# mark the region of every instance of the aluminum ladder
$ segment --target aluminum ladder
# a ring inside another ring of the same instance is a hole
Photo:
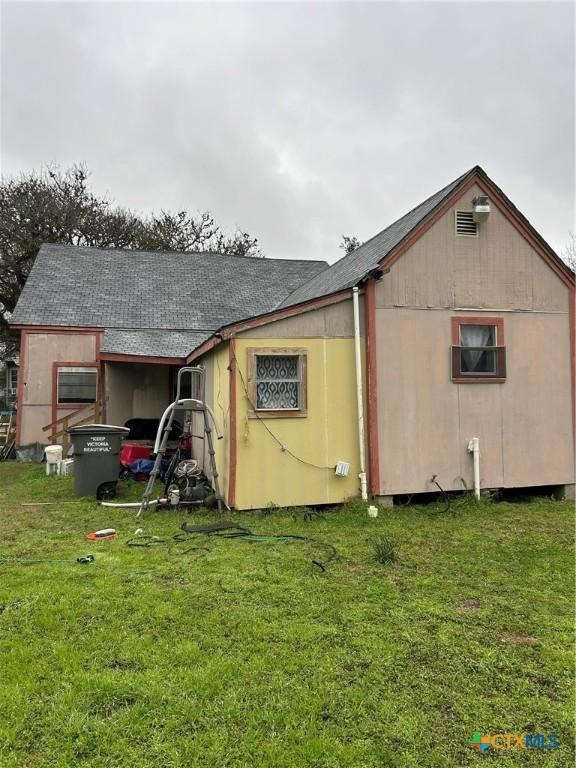
[[[166,452],[168,440],[172,427],[176,410],[183,409],[203,412],[204,432],[206,438],[213,486],[217,503],[218,511],[222,512],[223,502],[220,490],[212,436],[212,423],[214,426],[219,440],[223,437],[219,432],[214,415],[204,400],[205,394],[205,370],[200,367],[184,367],[178,370],[176,397],[174,402],[170,404],[164,413],[159,426],[154,450],[156,454],[155,462],[149,477],[145,491],[136,517],[140,519],[150,506],[154,485],[159,474],[162,460]],[[196,390],[202,398],[180,398],[182,378],[186,373],[191,375],[191,392],[195,392],[194,385],[196,381],[198,385]]]

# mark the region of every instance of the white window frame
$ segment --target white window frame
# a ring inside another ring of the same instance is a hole
[[[9,368],[7,372],[8,374],[7,388],[9,393],[14,395],[17,390],[18,384],[18,375],[19,369],[15,366]]]

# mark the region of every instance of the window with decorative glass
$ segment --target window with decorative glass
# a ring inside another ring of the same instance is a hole
[[[249,415],[253,417],[264,415],[279,417],[300,416],[306,415],[306,351],[302,349],[253,348],[248,350],[248,375],[250,410]]]

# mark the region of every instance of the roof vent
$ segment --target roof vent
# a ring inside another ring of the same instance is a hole
[[[471,211],[464,211],[456,210],[456,235],[476,237],[478,234],[478,225],[474,218],[474,213]]]
[[[475,222],[480,223],[486,221],[490,212],[490,207],[488,197],[485,195],[479,195],[473,199],[473,218]]]

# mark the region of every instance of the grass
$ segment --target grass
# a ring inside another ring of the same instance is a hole
[[[233,517],[257,533],[303,535],[334,544],[340,556],[322,573],[310,561],[326,553],[304,542],[256,542],[211,539],[186,556],[160,545],[147,550],[125,546],[136,526],[133,511],[107,510],[86,499],[74,504],[71,479],[45,478],[42,466],[0,463],[0,557],[70,559],[70,563],[0,564],[0,767],[5,768],[139,768],[342,767],[446,768],[486,764],[559,767],[573,764],[572,654],[573,650],[573,505],[539,498],[526,505],[461,503],[446,515],[440,506],[380,510],[378,519],[370,519],[357,502],[305,522],[303,512],[275,511],[265,516],[238,514]],[[541,750],[493,751],[481,756],[466,745],[473,732],[558,733],[561,748],[543,754]],[[167,536],[176,532],[185,515],[169,511],[149,513],[144,522],[145,533]],[[374,542],[382,536],[393,541],[397,559],[384,565],[374,558]],[[88,531],[107,526],[118,528],[118,540],[90,544],[83,539]],[[74,558],[91,552],[96,556],[92,565],[76,564]],[[24,501],[59,501],[51,506],[24,506]],[[143,490],[140,486],[121,492],[133,498]],[[206,521],[216,516],[208,512],[193,517]]]
[[[396,555],[393,543],[385,536],[381,536],[373,542],[374,559],[382,565],[393,563],[396,559]]]

